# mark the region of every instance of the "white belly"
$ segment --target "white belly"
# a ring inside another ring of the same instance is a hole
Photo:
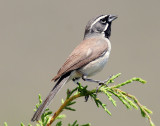
[[[102,57],[100,57],[97,59],[91,62],[85,66],[83,67],[79,70],[82,74],[87,76],[91,76],[102,70],[107,62],[109,57],[110,51],[109,49]]]

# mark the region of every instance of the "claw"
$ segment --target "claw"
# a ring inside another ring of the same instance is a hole
[[[108,82],[113,76],[114,75],[110,75],[107,79],[107,80],[104,81],[104,84]]]
[[[110,77],[111,79],[113,75],[111,75],[106,79],[108,80],[103,81],[99,81],[99,84],[96,90],[96,95],[98,91],[101,86],[104,85],[108,87],[108,85],[106,84],[110,79]]]

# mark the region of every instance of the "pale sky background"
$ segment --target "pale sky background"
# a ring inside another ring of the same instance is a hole
[[[112,23],[112,35],[110,39],[112,45],[112,49],[109,61],[106,67],[97,75],[91,78],[103,80],[112,74],[122,73],[121,77],[115,82],[122,82],[133,77],[140,77],[147,80],[147,84],[143,85],[136,83],[123,87],[122,89],[136,96],[143,105],[145,105],[153,111],[152,119],[157,126],[160,125],[160,88],[159,79],[160,73],[159,69],[160,61],[159,51],[160,43],[160,0],[94,0],[70,0],[66,1],[58,0],[0,0],[0,101],[0,125],[2,126],[4,121],[8,122],[8,126],[19,126],[21,121],[26,125],[30,122],[37,99],[39,92],[44,98],[55,84],[50,81],[57,72],[75,46],[79,44],[83,38],[84,30],[86,23],[95,16],[103,14],[111,14],[118,15],[118,19]],[[140,111],[134,110],[127,110],[121,102],[117,102],[117,107],[115,108],[104,95],[98,95],[106,103],[108,108],[111,112],[112,116],[107,115],[102,108],[97,109],[95,103],[90,99],[86,104],[83,98],[79,99],[76,105],[72,106],[78,111],[74,112],[63,111],[68,116],[63,121],[64,126],[76,120],[81,124],[84,124],[89,122],[94,126],[149,126],[148,121],[144,118],[141,117]],[[50,106],[50,107],[54,112],[61,103],[61,99],[65,97],[65,93],[67,88],[71,89],[76,86],[73,82],[68,82],[58,94]],[[91,83],[82,82],[83,85],[89,85],[90,90],[98,85]]]

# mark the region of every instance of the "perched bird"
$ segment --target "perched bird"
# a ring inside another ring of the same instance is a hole
[[[87,77],[91,76],[102,70],[104,66],[107,62],[110,54],[111,48],[111,44],[109,40],[109,39],[111,35],[111,27],[112,21],[116,19],[117,17],[118,16],[108,15],[101,15],[97,17],[90,20],[86,26],[83,40],[73,51],[69,56],[66,61],[60,69],[57,74],[57,75],[51,80],[56,82],[56,84],[55,85],[46,98],[34,114],[31,120],[32,121],[38,121],[41,116],[46,108],[54,97],[62,87],[66,83],[71,80],[76,81],[81,78],[85,81],[95,82],[100,84],[101,83],[105,83],[105,81],[101,81],[97,80],[89,79]]]

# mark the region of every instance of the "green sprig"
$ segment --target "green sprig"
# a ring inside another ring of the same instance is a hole
[[[41,118],[36,125],[37,126],[49,126],[57,119],[62,119],[66,117],[64,114],[62,114],[60,113],[64,111],[62,110],[67,110],[74,111],[77,109],[72,108],[72,105],[76,104],[76,102],[75,100],[80,97],[84,97],[88,99],[89,95],[92,98],[97,106],[103,108],[110,116],[111,114],[112,113],[108,110],[107,105],[102,102],[97,96],[98,93],[104,93],[114,106],[117,106],[116,102],[113,98],[113,96],[118,98],[126,107],[126,108],[131,109],[133,108],[137,110],[139,108],[141,112],[141,115],[149,120],[150,126],[155,126],[151,119],[150,114],[152,114],[152,111],[145,106],[140,103],[136,97],[126,92],[121,90],[120,87],[130,84],[135,81],[135,82],[139,82],[145,85],[146,81],[140,78],[138,78],[134,77],[122,83],[116,84],[113,86],[108,87],[105,84],[100,87],[98,91],[97,90],[96,88],[92,90],[88,90],[87,87],[89,86],[81,86],[81,84],[77,87],[72,90],[67,89],[67,95],[65,100],[61,99],[62,104],[60,108],[58,110],[54,115],[56,115],[55,119],[54,116],[51,117],[52,112],[51,112],[48,107],[42,115]],[[116,78],[117,78],[122,74],[120,73],[116,75],[115,75],[110,78],[106,84],[114,83]],[[74,124],[68,124],[68,126],[90,126],[90,124],[89,123],[82,125],[78,125],[77,120],[72,123]],[[38,96],[39,102],[40,103],[36,104],[36,109],[33,111],[37,111],[36,110],[42,103],[41,95]],[[62,126],[62,121],[60,121],[56,123],[56,126]],[[6,122],[5,121],[4,126],[8,126]],[[21,125],[21,126],[25,126],[22,122]],[[28,126],[33,126],[30,124],[28,124]]]

